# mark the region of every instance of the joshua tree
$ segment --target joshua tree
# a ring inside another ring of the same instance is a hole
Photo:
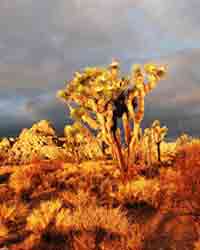
[[[153,138],[155,142],[157,147],[157,151],[158,161],[161,162],[161,149],[160,147],[161,143],[166,135],[168,130],[166,126],[162,127],[160,127],[160,122],[159,120],[155,120],[152,125],[152,130]]]
[[[165,74],[166,69],[162,66],[160,67],[153,64],[145,64],[143,71],[140,65],[134,66],[130,77],[120,77],[120,71],[119,62],[114,60],[107,68],[91,67],[93,68],[86,68],[82,73],[76,72],[73,79],[68,83],[65,89],[58,92],[58,96],[62,97],[67,103],[70,110],[70,115],[93,133],[98,139],[103,151],[105,150],[105,147],[110,147],[113,158],[116,158],[123,173],[127,172],[127,168],[135,159],[135,151],[139,138],[140,125],[144,115],[144,97],[156,86],[159,81]],[[122,136],[119,124],[120,120],[122,122],[124,133],[124,140],[119,140]],[[124,154],[128,151],[128,155]],[[144,80],[147,78],[147,82]]]

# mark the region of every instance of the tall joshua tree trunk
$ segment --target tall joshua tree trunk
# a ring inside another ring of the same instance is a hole
[[[113,118],[113,109],[111,104],[109,104],[107,110],[106,119],[106,123],[105,125],[107,132],[114,156],[118,161],[120,169],[124,176],[126,175],[127,170],[126,163],[125,163],[122,151],[122,146],[121,148],[120,142],[117,137],[117,131],[116,124],[113,124],[117,121],[114,119]]]
[[[139,139],[139,138],[138,134],[139,136],[140,123],[136,123],[135,121],[134,125],[133,134],[131,140],[129,144],[128,151],[128,166],[132,166],[130,165],[135,162],[136,152],[136,147],[138,143]]]
[[[129,145],[128,154],[128,166],[135,162],[136,154],[136,148],[139,142],[139,139],[140,125],[143,119],[144,115],[144,97],[145,95],[144,88],[139,88],[135,90],[135,92],[131,95],[130,95],[128,103],[128,109],[130,113],[130,115],[133,121],[134,126],[133,129],[132,137]],[[137,110],[134,110],[133,103],[134,98],[137,98]]]
[[[161,162],[161,150],[160,146],[161,142],[158,142],[156,143],[157,149],[158,162]]]

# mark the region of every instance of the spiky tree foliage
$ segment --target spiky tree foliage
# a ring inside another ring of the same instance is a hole
[[[165,67],[152,64],[146,64],[143,68],[139,65],[135,65],[132,70],[130,77],[121,77],[120,72],[119,63],[114,60],[108,68],[93,67],[89,68],[85,68],[83,72],[76,72],[73,79],[67,84],[65,89],[58,92],[58,96],[65,100],[69,108],[71,117],[78,121],[95,134],[100,142],[103,153],[106,147],[110,147],[113,158],[116,158],[123,173],[127,172],[127,167],[131,165],[135,159],[135,151],[139,138],[140,125],[144,116],[144,97],[156,86],[160,79],[164,76],[166,71]],[[120,141],[121,135],[118,128],[119,128],[120,120],[123,125],[124,133],[124,139]],[[125,148],[127,148],[128,155],[127,160],[124,156]],[[126,141],[124,146],[122,141]]]
[[[69,83],[64,91],[59,92],[59,95],[65,99],[68,103],[71,117],[75,119],[80,121],[84,125],[89,126],[91,130],[95,130],[97,132],[97,136],[102,146],[102,150],[105,151],[105,148],[112,145],[112,150],[110,150],[113,154],[114,158],[116,155],[120,160],[121,166],[123,160],[118,143],[115,136],[115,131],[117,127],[116,121],[113,122],[114,111],[113,107],[114,105],[113,101],[117,100],[124,89],[124,92],[128,85],[128,79],[122,79],[118,77],[118,66],[113,64],[110,69],[102,68],[86,68],[83,73],[76,72],[73,80]]]

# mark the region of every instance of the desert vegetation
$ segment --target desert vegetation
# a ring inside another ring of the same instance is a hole
[[[65,126],[62,137],[56,135],[56,131],[49,121],[43,120],[35,124],[29,129],[23,129],[19,136],[15,138],[1,138],[0,146],[0,247],[6,247],[13,250],[123,250],[183,250],[198,250],[200,245],[200,194],[200,140],[184,134],[171,143],[165,141],[168,129],[157,119],[143,131],[141,127],[145,111],[145,99],[148,95],[167,74],[166,66],[153,64],[139,65],[134,65],[131,70],[130,76],[121,76],[119,62],[114,60],[108,67],[91,67],[75,73],[72,79],[68,82],[63,90],[58,91],[58,96],[66,103],[74,123]]]

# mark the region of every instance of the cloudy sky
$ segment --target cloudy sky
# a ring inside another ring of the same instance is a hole
[[[178,136],[182,132],[187,132],[195,136],[200,136],[200,13],[200,0],[192,0],[94,0],[0,0],[0,136],[7,135],[16,135],[24,127],[28,127],[34,122],[41,119],[50,119],[60,132],[67,120],[67,116],[64,105],[55,98],[56,91],[64,86],[64,80],[70,80],[74,71],[89,65],[107,65],[113,57],[118,58],[121,62],[122,71],[127,73],[133,63],[143,63],[152,61],[169,65],[169,71],[166,80],[162,81],[154,92],[146,98],[146,112],[143,125],[148,126],[155,119],[160,119],[163,125],[169,126],[169,137]]]

